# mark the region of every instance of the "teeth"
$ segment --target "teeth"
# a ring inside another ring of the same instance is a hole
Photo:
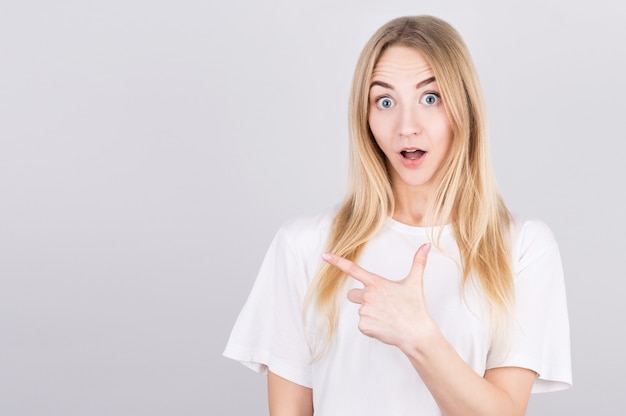
[[[402,156],[407,159],[413,160],[417,160],[419,158],[424,154],[425,154],[425,151],[418,149],[415,149],[411,150],[405,150],[401,151]]]

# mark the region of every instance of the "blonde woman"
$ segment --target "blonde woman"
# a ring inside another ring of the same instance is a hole
[[[553,391],[571,386],[568,316],[559,250],[550,231],[542,222],[511,216],[498,193],[489,162],[483,102],[475,70],[463,40],[449,24],[432,16],[396,18],[379,29],[365,46],[355,72],[350,103],[350,184],[345,201],[336,211],[289,222],[279,230],[270,247],[253,288],[229,339],[224,355],[267,374],[270,415],[335,415],[524,415],[531,391]]]

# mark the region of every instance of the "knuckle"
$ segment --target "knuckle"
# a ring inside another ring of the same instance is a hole
[[[362,333],[367,334],[369,330],[368,326],[362,321],[364,320],[360,320],[358,324],[358,328]]]
[[[358,271],[358,266],[356,266],[356,264],[352,262],[349,262],[346,266],[346,272],[347,270],[348,274],[353,275],[357,273]]]
[[[363,291],[362,296],[364,303],[369,303],[373,301],[374,296],[371,290],[367,290],[367,289]]]

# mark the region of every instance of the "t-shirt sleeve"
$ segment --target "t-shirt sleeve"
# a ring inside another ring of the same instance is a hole
[[[266,374],[268,369],[279,376],[305,387],[312,387],[310,365],[312,358],[304,331],[302,307],[308,284],[310,272],[294,245],[291,237],[283,226],[276,234],[267,252],[250,294],[236,321],[223,355],[238,361],[255,371]]]
[[[527,221],[521,227],[513,251],[515,256],[514,273],[516,303],[513,323],[514,331],[506,352],[492,352],[488,359],[487,368],[512,366],[531,369],[538,374],[532,392],[558,391],[570,387],[572,383],[569,324],[563,270],[559,249],[551,231],[546,225],[538,221]]]

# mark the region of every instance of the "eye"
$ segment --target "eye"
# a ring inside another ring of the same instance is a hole
[[[382,97],[376,100],[376,102],[377,106],[382,109],[387,109],[391,108],[395,104],[393,100],[391,98],[387,97]]]
[[[440,95],[436,93],[427,93],[422,96],[422,100],[420,101],[424,104],[429,105],[434,105],[438,103],[440,99]]]

